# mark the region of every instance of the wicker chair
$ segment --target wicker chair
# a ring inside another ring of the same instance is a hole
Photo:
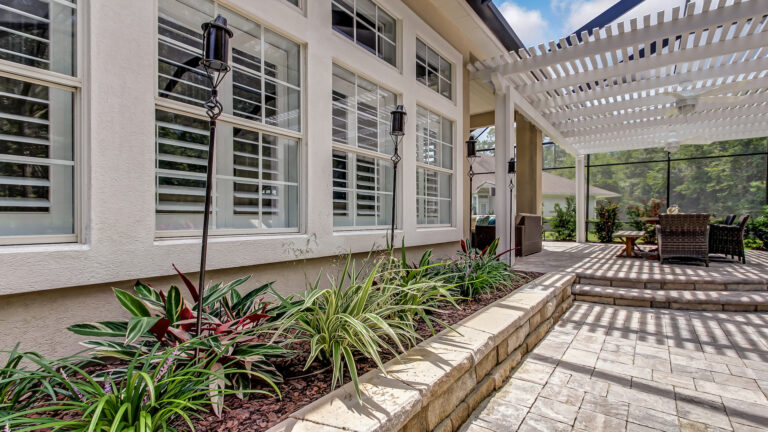
[[[703,260],[707,267],[709,266],[709,214],[661,214],[659,218],[659,224],[656,228],[657,232],[659,256],[661,263],[668,259],[679,258]]]
[[[727,215],[724,221],[724,225],[732,225],[733,223],[736,219],[736,215],[734,214],[730,214],[728,215]]]
[[[746,225],[750,215],[745,215],[740,218],[738,225],[716,224],[710,225],[710,231],[709,252],[715,254],[722,254],[726,256],[737,257],[741,263],[746,263],[745,255],[744,242],[743,238]]]

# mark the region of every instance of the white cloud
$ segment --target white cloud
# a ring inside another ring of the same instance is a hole
[[[568,15],[564,21],[563,28],[564,35],[570,34],[596,17],[615,4],[616,0],[590,0],[586,1],[577,1],[571,2],[568,8]]]
[[[499,10],[509,23],[512,28],[526,46],[536,45],[547,41],[546,36],[548,32],[549,23],[544,19],[540,10],[530,9],[526,9],[510,1],[505,1],[499,6]]]
[[[580,28],[615,4],[617,0],[578,0],[569,3],[567,10],[567,15],[563,24],[563,33],[568,34]],[[645,0],[616,21],[627,21],[633,18],[641,18],[646,15],[652,15],[652,23],[655,23],[655,16],[658,11],[671,9],[678,6],[683,7],[686,0]],[[561,0],[551,0],[552,8],[559,7],[563,10],[565,9]]]

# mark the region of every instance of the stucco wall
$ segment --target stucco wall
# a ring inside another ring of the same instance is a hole
[[[78,244],[0,246],[0,296],[123,280],[170,275],[170,261],[184,268],[194,268],[199,260],[199,239],[177,238],[158,238],[155,232],[155,103],[168,103],[157,98],[157,7],[155,1],[116,0],[104,1],[91,0],[78,3],[81,24],[83,89],[78,99],[80,110],[77,125],[83,133],[77,159],[80,218]],[[332,72],[334,62],[397,92],[409,115],[400,166],[397,245],[403,237],[409,247],[460,240],[463,230],[463,189],[465,178],[457,167],[452,186],[453,204],[452,226],[440,228],[416,225],[416,109],[420,105],[453,121],[455,134],[454,166],[462,167],[465,120],[466,71],[462,54],[400,0],[377,0],[378,4],[398,20],[398,67],[393,67],[332,29],[331,24],[331,0],[307,0],[303,12],[283,0],[222,0],[218,2],[302,45],[302,130],[300,176],[300,233],[286,234],[221,236],[210,239],[208,269],[222,269],[331,256],[348,251],[361,252],[384,247],[385,230],[338,231],[333,228],[332,175]],[[454,97],[451,101],[415,80],[417,36],[453,63]],[[191,107],[203,114],[203,107]]]
[[[77,343],[87,338],[75,335],[66,330],[67,326],[78,323],[119,319],[129,317],[114,298],[112,287],[130,290],[135,280],[129,280],[110,283],[44,291],[0,297],[0,350],[9,350],[19,341],[21,349],[38,351],[47,356],[63,356],[75,353],[84,348]],[[276,281],[274,288],[281,294],[297,293],[306,290],[306,281],[314,281],[321,272],[326,275],[336,276],[340,270],[337,265],[343,265],[346,256],[338,256],[219,270],[207,272],[207,280],[212,281],[230,281],[249,274],[253,277],[244,285],[245,289],[256,287],[266,282]],[[458,247],[456,242],[407,249],[409,258],[415,262],[427,248],[432,249],[434,257],[445,258],[453,257]],[[173,283],[183,289],[183,285],[177,276],[141,279],[156,288],[166,289]],[[197,274],[189,271],[188,275],[193,281],[197,281]],[[328,285],[328,278],[324,276],[320,279],[324,287]],[[368,254],[356,254],[355,259],[364,259]],[[182,266],[181,271],[194,267]]]

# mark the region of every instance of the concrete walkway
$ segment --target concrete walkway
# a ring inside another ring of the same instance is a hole
[[[696,263],[690,264],[661,264],[656,260],[650,260],[639,258],[616,258],[624,246],[613,244],[558,242],[544,242],[542,252],[525,257],[518,258],[514,266],[516,270],[546,273],[556,271],[570,272],[584,278],[610,278],[632,280],[642,279],[647,282],[664,280],[679,283],[702,281],[714,283],[720,282],[737,283],[752,283],[756,282],[768,284],[768,252],[758,251],[747,251],[747,265],[741,264],[715,255],[711,256],[712,261],[710,267],[705,267]]]
[[[480,405],[461,429],[465,432],[552,431],[768,431],[768,313],[696,312],[624,307],[576,302],[573,307],[518,368],[503,387]]]

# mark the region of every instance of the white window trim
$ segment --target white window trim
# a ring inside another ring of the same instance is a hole
[[[76,73],[72,76],[0,59],[0,75],[18,80],[72,92],[73,156],[71,163],[73,167],[73,233],[57,235],[38,235],[0,236],[0,246],[40,245],[51,244],[83,243],[87,240],[86,232],[88,208],[87,195],[87,173],[86,169],[88,148],[86,141],[87,122],[84,104],[86,90],[83,77],[88,66],[87,61],[82,53],[86,52],[88,34],[85,24],[88,20],[87,0],[80,0],[79,5],[62,0],[50,0],[73,8],[76,14],[76,39],[75,43],[76,57],[74,64]],[[44,165],[45,160],[35,162]]]
[[[332,141],[332,154],[334,150],[340,151],[350,154],[373,158],[377,160],[382,160],[386,162],[392,163],[391,155],[352,145]],[[355,86],[356,90],[355,99],[357,98],[357,79],[361,78],[374,84],[380,89],[384,89],[395,95],[396,99],[396,105],[402,102],[402,95],[381,84],[375,80],[364,74],[359,73],[353,68],[348,67],[345,63],[334,61],[331,63],[355,75],[356,79]],[[391,228],[391,225],[365,225],[337,226],[333,225],[333,231],[353,231],[368,232],[378,230],[387,230]],[[396,207],[395,222],[395,230],[401,229],[398,223],[400,220],[399,216],[401,205],[394,203]],[[399,203],[403,203],[402,194],[396,194],[399,199]],[[356,193],[357,189],[347,189],[348,192]],[[392,195],[392,192],[378,192],[387,194]],[[350,41],[346,36],[341,35],[345,40]],[[353,113],[358,114],[356,106]],[[399,185],[395,184],[395,189],[398,190]],[[332,192],[337,188],[332,187]],[[339,32],[333,30],[334,34]],[[330,89],[334,90],[332,84]],[[333,110],[333,101],[331,107]]]
[[[456,95],[455,81],[456,67],[454,63],[447,58],[444,54],[427,43],[423,37],[417,35],[415,45],[418,49],[418,40],[427,47],[439,55],[439,57],[451,65],[451,75],[449,78],[449,83],[451,87],[451,93],[450,97],[446,97],[441,92],[433,90],[425,83],[420,82],[416,74],[416,70],[413,71],[417,83],[423,87],[425,87],[431,91],[452,102],[455,102],[455,93]],[[414,67],[418,67],[419,63],[417,56],[414,56]],[[438,70],[438,77],[442,77],[439,72]],[[425,68],[429,67],[425,64]]]
[[[426,224],[418,223],[418,210],[416,211],[417,220],[416,227],[418,231],[434,228],[453,228],[458,227],[458,223],[457,219],[460,213],[457,207],[457,191],[458,179],[457,160],[460,160],[458,156],[455,142],[457,137],[457,120],[445,115],[439,110],[434,109],[428,105],[417,102],[415,107],[425,109],[430,113],[438,115],[442,118],[451,122],[452,130],[453,143],[451,143],[452,151],[452,169],[448,169],[443,167],[422,162],[416,160],[416,171],[420,168],[437,172],[439,173],[451,175],[451,202],[450,211],[451,223],[447,224]],[[414,195],[416,208],[418,209],[418,203],[419,196],[416,192]],[[416,134],[416,141],[422,135],[417,129]],[[438,200],[446,200],[448,199],[438,197]],[[443,145],[443,140],[438,141]],[[413,185],[418,188],[417,184]]]
[[[216,228],[216,190],[217,178],[223,178],[214,173],[212,189],[212,211],[209,232],[212,238],[231,238],[235,240],[242,237],[293,235],[302,233],[305,228],[307,215],[305,210],[306,190],[306,148],[307,108],[306,72],[307,66],[306,45],[288,35],[281,30],[265,25],[263,21],[224,0],[210,0],[214,7],[214,15],[219,14],[219,8],[225,8],[261,26],[263,35],[265,28],[299,45],[299,62],[300,68],[299,87],[283,82],[279,83],[299,91],[300,107],[299,131],[292,131],[262,122],[250,120],[227,113],[222,113],[217,121],[224,124],[257,132],[298,141],[298,193],[297,214],[298,222],[296,228],[246,228],[242,229],[224,228]],[[202,119],[209,120],[204,107],[160,97],[158,93],[159,85],[159,52],[158,41],[163,37],[158,34],[159,18],[159,0],[154,0],[154,58],[155,70],[152,89],[155,101],[155,109]],[[156,241],[179,240],[200,238],[203,230],[158,230],[155,224],[154,237]],[[293,4],[280,0],[288,7],[295,8]],[[303,9],[306,0],[299,0]],[[157,211],[153,205],[153,216],[156,217]],[[263,83],[267,77],[261,73]],[[283,183],[276,181],[267,181],[266,183]],[[158,157],[155,149],[154,158]]]
[[[395,20],[396,29],[395,32],[395,42],[381,34],[376,30],[365,24],[367,28],[373,30],[376,35],[384,38],[395,45],[395,63],[392,64],[380,57],[378,52],[373,53],[365,47],[361,45],[357,42],[357,20],[356,16],[357,4],[357,0],[349,0],[353,2],[353,17],[354,23],[353,34],[353,38],[349,38],[346,34],[333,28],[333,24],[331,22],[331,30],[333,34],[356,47],[356,49],[361,50],[367,54],[372,56],[382,63],[400,72],[400,69],[403,63],[401,59],[402,47],[402,40],[401,36],[402,20],[396,15],[392,13],[386,8],[380,5],[379,1],[371,0],[377,8],[377,21],[379,8]],[[331,0],[332,5],[336,3],[336,0]],[[337,5],[339,8],[344,9],[341,5]],[[378,38],[377,40],[377,49],[378,47]]]

